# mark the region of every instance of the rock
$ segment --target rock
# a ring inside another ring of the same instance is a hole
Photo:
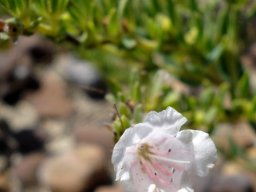
[[[254,180],[253,180],[247,175],[248,170],[247,170],[236,161],[229,161],[221,160],[221,155],[215,166],[211,171],[210,174],[205,177],[201,177],[195,178],[192,179],[194,184],[194,190],[198,192],[206,192],[204,191],[211,192],[253,192],[253,186]]]
[[[3,102],[4,102],[9,105],[15,105],[23,98],[24,94],[28,92],[37,90],[40,86],[40,82],[39,81],[34,75],[29,73],[21,80],[15,76],[13,82],[9,82],[4,84],[9,88],[5,90],[3,94],[4,95],[1,95]]]
[[[247,188],[251,189],[255,189],[251,191],[255,191],[256,189],[256,174],[254,170],[253,169],[249,169],[250,165],[248,165],[249,162],[243,159],[238,159],[235,161],[230,161],[224,164],[222,171],[222,174],[224,178],[241,178],[240,180],[244,182],[242,183],[240,182],[238,182],[236,183],[241,185],[245,183],[248,183],[249,187]],[[251,159],[252,167],[254,161],[252,160]],[[248,166],[246,169],[246,165]],[[239,187],[239,186],[236,187],[239,188]],[[246,188],[245,186],[244,188]]]
[[[220,178],[215,182],[211,183],[211,187],[206,191],[213,192],[253,192],[254,190],[252,184],[248,178],[244,176],[240,175],[236,176],[224,176]]]
[[[37,36],[32,36],[28,37],[20,37],[16,44],[13,48],[8,51],[4,52],[0,54],[0,98],[7,104],[12,105],[16,105],[23,97],[25,93],[38,90],[40,87],[40,82],[35,72],[34,64],[49,63],[52,61],[56,51],[52,43],[44,39]]]
[[[19,37],[18,41],[13,51],[16,56],[17,54],[17,59],[21,58],[25,56],[29,58],[31,60],[31,64],[35,65],[36,64],[41,64],[46,65],[51,63],[56,53],[57,49],[55,45],[53,43],[46,39],[42,37],[35,35],[31,36],[23,36]]]
[[[0,154],[2,157],[1,156],[0,166],[0,170],[2,170],[6,168],[8,163],[7,163],[9,159],[8,157],[11,153],[13,150],[9,137],[10,137],[9,135],[11,131],[9,125],[5,120],[1,119],[0,122]]]
[[[18,130],[15,130],[11,127],[9,125],[6,120],[0,120],[0,150],[1,148],[0,154],[4,154],[7,157],[11,157],[9,156],[13,153],[19,153],[23,155],[24,155],[35,152],[44,151],[44,147],[46,138],[47,136],[42,130],[38,129],[35,127]]]
[[[103,126],[101,127],[94,127],[92,126],[91,128],[83,126],[84,127],[78,127],[74,129],[74,133],[75,139],[78,143],[84,143],[97,144],[104,148],[107,155],[110,157],[114,145],[113,138],[113,133]]]
[[[22,64],[21,64],[17,66],[16,66],[9,71],[5,74],[4,75],[0,81],[0,97],[2,98],[3,102],[9,105],[15,105],[20,101],[18,100],[22,99],[25,93],[28,92],[37,90],[40,86],[40,82],[39,81],[33,72],[26,66]]]
[[[103,147],[110,158],[110,156],[114,145],[113,140],[113,132],[108,129],[106,125],[111,122],[113,107],[108,103],[104,101],[98,102],[87,99],[81,94],[78,92],[75,96],[74,104],[77,111],[77,115],[71,130],[77,143],[88,143],[97,144]]]
[[[256,145],[256,135],[252,128],[250,124],[246,122],[241,122],[235,125],[233,133],[234,139],[238,144],[239,145],[245,148],[251,147]]]
[[[233,162],[232,161],[225,163],[223,166],[222,171],[222,175],[229,176],[236,176],[238,172],[239,173],[244,172],[243,168],[237,163],[239,162]]]
[[[67,92],[67,88],[63,81],[60,79],[58,75],[53,72],[49,71],[47,71],[42,78],[42,84],[41,89],[34,93],[28,94],[27,93],[26,100],[29,102],[34,106],[40,117],[60,117],[64,118],[70,115],[73,111],[73,107],[71,99],[68,97]]]
[[[47,147],[47,151],[51,153],[60,153],[67,150],[72,149],[73,146],[74,148],[75,143],[74,139],[72,139],[74,138],[66,135],[61,136],[63,137],[54,138],[56,139],[51,139],[51,141],[49,141],[46,147]]]
[[[247,154],[250,159],[253,159],[251,160],[256,162],[256,147],[252,148],[251,148],[247,150]]]
[[[46,131],[49,139],[48,140],[46,147],[46,150],[51,153],[58,153],[63,152],[67,150],[72,149],[73,146],[74,148],[74,140],[72,135],[67,133],[69,132],[69,125],[68,123],[73,120],[67,119],[66,120],[60,119],[46,119],[42,124],[42,129]]]
[[[13,130],[14,131],[22,130],[23,128],[32,127],[38,122],[38,115],[34,107],[30,103],[23,101],[22,101],[14,108],[10,106],[0,103],[0,114],[1,118],[6,120],[9,123]]]
[[[74,149],[62,154],[57,155],[53,157],[49,157],[44,163],[40,170],[39,174],[39,178],[42,185],[48,187],[54,192],[90,192],[94,190],[98,185],[111,183],[111,181],[105,169],[105,158],[104,151],[100,147],[93,145],[82,145]]]
[[[256,141],[256,135],[252,129],[252,127],[246,122],[239,122],[235,124],[223,124],[218,126],[215,130],[216,130],[213,136],[215,141],[217,145],[226,151],[229,151],[230,147],[230,139],[231,139],[239,146],[243,148],[249,148],[255,145]]]
[[[33,60],[30,55],[26,53],[25,47],[19,48],[24,43],[20,42],[14,48],[7,52],[1,54],[0,57],[0,96],[5,103],[11,105],[16,105],[26,92],[31,91],[35,91],[40,87],[40,83],[32,68]]]
[[[45,156],[43,153],[32,153],[32,154],[25,156],[15,167],[15,172],[18,177],[23,184],[24,185],[26,186],[31,185],[35,185],[37,182],[37,175],[38,169],[43,160]]]
[[[38,129],[25,129],[27,130],[22,130],[18,132],[13,133],[12,137],[16,143],[16,151],[21,154],[24,155],[30,154],[36,152],[43,152],[45,149],[45,143],[46,137],[45,139],[44,135],[40,135],[37,130]]]
[[[95,192],[122,192],[125,190],[122,190],[122,187],[118,185],[116,186],[104,186],[97,188]]]
[[[2,173],[0,175],[0,191],[3,192],[9,192],[10,190],[10,185],[7,175],[8,174]]]
[[[98,72],[93,68],[92,64],[86,61],[81,60],[71,55],[66,54],[64,55],[60,55],[57,60],[56,62],[57,70],[63,75],[65,79],[74,84],[86,92],[91,98],[96,99],[104,99],[105,96],[107,92],[107,87],[105,82]]]
[[[0,173],[7,169],[9,165],[9,159],[7,158],[10,158],[5,155],[7,154],[2,155],[1,153],[0,156]]]

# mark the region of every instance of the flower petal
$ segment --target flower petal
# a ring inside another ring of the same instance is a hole
[[[187,121],[187,119],[174,109],[170,107],[167,108],[167,109],[160,112],[154,112],[156,111],[149,112],[145,118],[144,122],[148,122],[150,124],[155,128],[159,128],[167,130],[169,134],[176,134],[179,130],[182,125]]]
[[[186,185],[186,186],[190,183],[183,183],[183,177],[184,173],[190,169],[190,163],[193,159],[193,148],[191,151],[191,146],[185,144],[178,139],[172,135],[168,134],[165,131],[156,129],[150,133],[147,137],[142,140],[142,143],[146,143],[150,145],[150,151],[153,153],[150,155],[151,159],[150,162],[143,163],[142,166],[144,166],[148,177],[151,179],[152,183],[156,184],[158,191],[160,190],[171,192],[177,191],[181,186]]]
[[[210,168],[212,168],[214,164],[217,159],[217,150],[214,143],[213,142],[207,133],[203,132],[204,131],[193,130],[192,132],[193,136],[193,140],[192,140],[194,148],[195,154],[195,158],[197,170],[197,172],[199,176],[204,176],[208,174]]]
[[[151,184],[148,188],[148,192],[155,192],[157,188],[155,184]]]
[[[125,171],[121,176],[120,181],[124,181],[130,179],[130,175],[128,171]]]
[[[132,164],[132,167],[130,168],[131,176],[131,185],[133,185],[137,188],[136,189],[135,191],[132,192],[145,192],[143,191],[147,192],[149,188],[149,187],[152,183],[151,179],[142,171],[141,166],[139,162],[135,160]]]
[[[178,132],[176,136],[178,139],[184,143],[190,144],[191,143],[193,138],[193,134],[192,134],[191,130],[183,130],[179,132]]]
[[[123,191],[126,192],[136,192],[136,188],[131,180],[126,180],[128,181],[122,181]]]
[[[143,123],[139,123],[141,124],[138,124],[133,127],[126,129],[125,131],[119,140],[114,147],[112,155],[112,162],[116,167],[118,163],[119,164],[123,157],[126,147],[128,147],[131,145],[135,144],[137,140],[144,138],[146,135],[150,133],[152,129],[145,124]]]
[[[183,130],[177,134],[177,138],[186,143],[192,143],[194,150],[195,162],[194,162],[196,174],[200,176],[204,176],[208,174],[210,168],[212,168],[217,158],[217,151],[215,145],[207,133],[197,130]]]
[[[116,174],[116,178],[127,186],[123,189],[127,192],[143,191],[148,192],[152,192],[156,191],[161,192],[192,192],[191,185],[193,182],[193,178],[207,175],[217,158],[217,150],[212,140],[210,139],[208,134],[201,131],[193,130],[185,130],[178,132],[181,126],[186,122],[186,118],[169,106],[167,109],[161,112],[150,112],[146,117],[144,122],[127,129],[125,131],[113,149],[112,160]]]
[[[194,192],[194,190],[188,187],[184,187],[186,188],[183,188],[177,191],[180,192]]]

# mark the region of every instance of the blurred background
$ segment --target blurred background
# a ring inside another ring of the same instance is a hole
[[[121,186],[114,182],[114,173],[110,160],[113,147],[127,127],[142,121],[146,113],[152,110],[159,111],[171,106],[188,118],[188,123],[183,127],[207,131],[215,142],[218,149],[218,161],[211,174],[195,183],[195,192],[252,192],[256,190],[256,2],[252,0],[121,0],[93,0],[89,1],[77,0],[0,0],[0,192],[123,192]]]

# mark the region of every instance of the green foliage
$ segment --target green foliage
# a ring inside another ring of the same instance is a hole
[[[180,0],[129,0],[93,0],[89,1],[83,0],[0,0],[2,15],[7,14],[14,18],[14,24],[23,26],[19,33],[24,34],[38,33],[69,47],[82,57],[93,62],[103,72],[111,90],[107,98],[116,104],[121,117],[116,117],[113,125],[117,140],[122,134],[124,129],[142,120],[145,113],[151,110],[161,110],[168,106],[172,106],[183,113],[189,120],[190,126],[195,129],[203,129],[211,134],[220,122],[234,122],[244,118],[255,125],[256,119],[256,96],[251,87],[250,79],[246,70],[240,61],[241,54],[248,45],[246,26],[256,14],[256,3],[245,0],[228,1],[216,0],[207,1],[201,0],[192,0],[188,1]],[[177,81],[166,80],[163,72],[171,75]],[[185,91],[178,89],[185,86]]]

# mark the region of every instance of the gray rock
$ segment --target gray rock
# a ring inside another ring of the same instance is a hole
[[[73,83],[85,91],[91,98],[98,99],[103,99],[107,91],[106,83],[105,82],[98,71],[93,67],[93,64],[86,61],[81,60],[71,55],[67,54],[63,55],[60,55],[56,61],[57,71],[67,80],[72,83]]]
[[[81,145],[74,149],[58,155],[47,158],[40,170],[39,175],[39,179],[42,185],[54,192],[90,192],[94,190],[98,185],[103,184],[107,184],[111,181],[105,168],[105,156],[104,152],[101,148],[96,145]]]

